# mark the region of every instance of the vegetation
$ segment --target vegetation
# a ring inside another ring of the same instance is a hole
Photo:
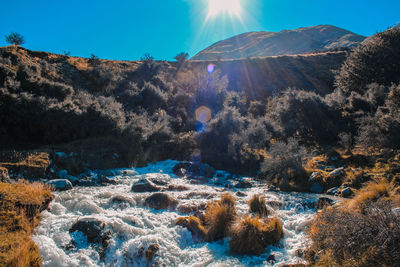
[[[31,240],[30,235],[40,219],[40,212],[47,208],[48,204],[53,198],[50,192],[50,188],[38,183],[29,184],[22,182],[12,184],[0,183],[0,266],[41,266],[41,258],[36,244]]]
[[[265,198],[256,194],[248,201],[250,212],[254,213],[260,217],[265,217],[269,215],[269,211],[268,210],[265,202]]]
[[[21,45],[25,43],[24,38],[23,36],[18,33],[14,32],[13,32],[5,37],[6,42],[13,45],[17,45],[17,46]]]
[[[258,217],[245,216],[237,221],[232,228],[232,238],[230,241],[230,252],[237,254],[243,254],[258,255],[262,254],[267,246],[279,242],[283,234],[282,224],[280,220],[276,218],[266,219],[261,219]]]
[[[398,212],[394,212],[393,208],[400,204],[398,193],[392,189],[387,181],[383,180],[377,182],[371,182],[359,191],[352,200],[345,202],[339,207],[325,209],[314,218],[309,229],[309,235],[312,239],[313,243],[308,256],[310,261],[319,266],[396,266],[400,259],[400,243],[398,242],[400,238],[400,216]]]

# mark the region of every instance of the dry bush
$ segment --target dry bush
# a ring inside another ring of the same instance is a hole
[[[375,202],[381,199],[392,200],[394,195],[393,186],[389,183],[387,179],[383,178],[377,181],[371,181],[364,186],[359,192],[357,192],[353,199],[348,203],[348,209],[353,210],[361,211],[368,207],[372,202]]]
[[[276,218],[268,219],[260,219],[256,217],[245,216],[237,221],[232,228],[232,238],[230,241],[230,252],[237,254],[245,254],[258,255],[262,254],[267,246],[279,242],[283,234],[282,224],[280,220]]]
[[[36,245],[29,237],[40,218],[40,212],[47,208],[49,202],[53,199],[49,187],[38,183],[29,184],[20,181],[19,183],[9,184],[0,182],[0,266],[40,266],[41,262],[40,254]]]
[[[399,266],[400,258],[400,215],[392,211],[392,202],[382,199],[377,202],[371,202],[364,208],[363,213],[344,208],[329,208],[320,213],[314,218],[308,231],[310,237],[313,242],[310,260],[315,262],[317,266]]]
[[[237,215],[234,199],[231,195],[226,194],[221,197],[221,200],[217,200],[212,202],[208,204],[205,213],[205,222],[207,233],[205,240],[211,242],[221,239],[230,235],[230,229]]]
[[[194,216],[189,216],[187,217],[181,217],[177,219],[176,225],[179,225],[184,227],[188,229],[192,234],[193,239],[195,242],[199,241],[203,241],[205,237],[207,232],[201,221],[198,217]]]
[[[268,216],[269,212],[265,202],[265,198],[256,194],[249,200],[248,205],[249,203],[250,212],[252,212],[261,217]]]

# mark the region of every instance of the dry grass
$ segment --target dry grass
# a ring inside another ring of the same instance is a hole
[[[186,217],[182,217],[178,218],[176,224],[184,227],[188,229],[192,234],[192,236],[195,242],[199,241],[203,241],[206,235],[207,231],[204,226],[203,226],[201,221],[198,217],[194,216],[190,216]]]
[[[250,199],[248,203],[250,211],[261,217],[268,216],[269,213],[265,202],[265,198],[256,194]]]
[[[40,212],[45,209],[53,198],[50,191],[49,187],[38,183],[29,184],[20,181],[14,184],[0,183],[0,266],[41,266],[41,258],[37,247],[30,237],[33,230],[37,224],[40,218]]]
[[[348,210],[354,210],[361,211],[372,202],[375,202],[381,199],[388,200],[393,200],[395,195],[394,190],[394,186],[388,182],[386,178],[383,178],[377,181],[371,181],[366,184],[363,188],[356,193],[353,199],[349,201],[348,206]]]
[[[282,224],[280,220],[276,218],[268,219],[262,219],[255,217],[245,216],[237,221],[232,228],[232,238],[230,242],[230,252],[237,254],[245,254],[258,255],[262,254],[267,246],[279,242],[283,234]]]
[[[30,176],[40,177],[45,175],[45,173],[50,164],[50,160],[49,153],[45,152],[23,152],[20,156],[16,158],[17,160],[16,162],[10,161],[4,162],[0,162],[0,167],[4,167],[15,173],[20,173],[27,177]]]
[[[232,195],[228,194],[221,195],[221,200],[217,200],[212,202],[208,204],[205,213],[205,222],[207,233],[205,239],[206,241],[211,242],[224,238],[230,235],[231,227],[235,220],[237,215],[235,204],[235,199]]]

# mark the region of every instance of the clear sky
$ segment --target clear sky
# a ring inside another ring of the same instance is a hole
[[[72,56],[89,57],[92,53],[101,58],[111,59],[132,60],[140,59],[145,53],[149,53],[157,59],[171,60],[178,53],[184,51],[193,56],[199,51],[220,40],[248,31],[277,31],[324,24],[329,24],[344,28],[362,35],[371,35],[390,26],[400,22],[400,0],[366,0],[360,1],[344,0],[177,0],[43,0],[0,0],[1,11],[0,22],[0,46],[6,46],[4,36],[12,32],[18,32],[25,37],[26,42],[23,46],[29,49],[61,53],[69,50]]]

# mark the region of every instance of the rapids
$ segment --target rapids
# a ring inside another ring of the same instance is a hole
[[[43,266],[146,266],[146,259],[138,251],[155,243],[159,245],[159,250],[156,254],[151,266],[269,266],[274,265],[267,260],[270,254],[274,254],[275,266],[292,263],[301,263],[303,259],[297,258],[296,251],[307,247],[309,241],[305,234],[306,223],[315,215],[315,204],[320,195],[301,193],[287,193],[269,190],[266,185],[256,182],[252,188],[238,189],[234,187],[238,179],[226,172],[217,171],[217,175],[206,184],[191,184],[187,178],[179,178],[171,171],[177,161],[169,160],[139,168],[112,170],[118,184],[98,187],[74,187],[71,191],[55,192],[55,199],[50,205],[50,211],[42,212],[42,219],[33,236],[43,260]],[[229,254],[229,238],[215,243],[194,243],[188,230],[174,223],[179,216],[188,216],[175,210],[162,210],[158,211],[144,206],[144,199],[153,193],[137,193],[131,192],[132,183],[145,177],[177,185],[186,185],[190,190],[179,192],[166,192],[178,200],[180,205],[197,205],[217,198],[224,192],[234,193],[241,191],[248,196],[236,197],[239,215],[249,212],[247,202],[255,193],[264,195],[267,201],[282,203],[275,213],[282,219],[284,230],[284,237],[278,245],[268,247],[261,256],[238,256]],[[80,232],[68,233],[71,226],[80,218],[97,218],[105,222],[113,234],[112,240],[102,260],[96,248],[88,244],[86,237]],[[126,197],[132,200],[127,203],[114,203],[110,201],[113,196]],[[70,246],[72,239],[76,246]]]

